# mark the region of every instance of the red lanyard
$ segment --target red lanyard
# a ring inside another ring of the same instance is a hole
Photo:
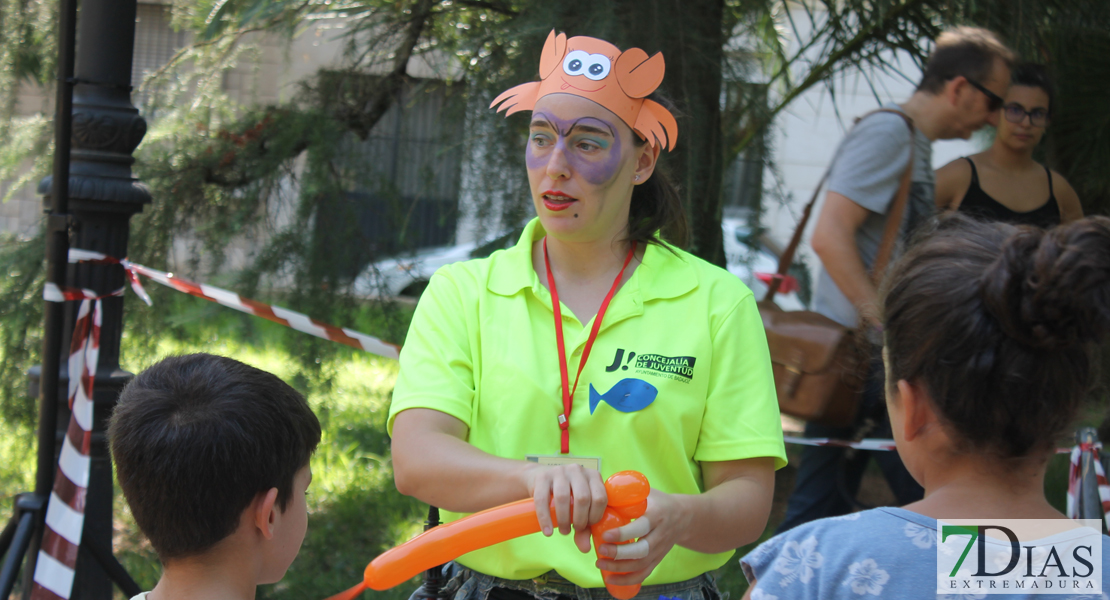
[[[590,334],[585,345],[573,387],[570,387],[562,324],[560,303],[556,286],[550,264],[545,236],[543,243],[545,265],[552,301],[561,378],[564,413],[558,419],[561,432],[561,453],[565,454],[569,453],[569,418],[571,413],[573,396],[577,387],[579,378],[598,334],[603,317],[622,280],[625,270],[633,258],[636,243],[633,241],[622,267],[596,314]]]

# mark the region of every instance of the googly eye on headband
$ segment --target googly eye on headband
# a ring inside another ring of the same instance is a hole
[[[541,80],[518,85],[500,94],[489,106],[510,115],[524,110],[532,110],[539,99],[551,93],[568,93],[591,100],[613,112],[639,135],[653,145],[669,150],[674,148],[678,135],[677,124],[672,114],[659,103],[646,99],[662,83],[665,67],[662,52],[650,57],[638,47],[623,51],[608,42],[595,38],[579,36],[568,39],[565,34],[551,30],[541,53],[539,73]]]

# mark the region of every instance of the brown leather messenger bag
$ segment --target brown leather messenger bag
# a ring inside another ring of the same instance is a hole
[[[866,377],[871,348],[862,332],[846,327],[823,315],[812,311],[783,311],[773,301],[790,266],[813,208],[835,161],[835,156],[806,207],[788,246],[781,256],[777,271],[759,308],[767,336],[779,405],[782,413],[809,421],[832,426],[846,426],[851,424],[857,412],[860,392]],[[888,266],[904,215],[912,176],[914,157],[914,127],[912,119],[903,113],[892,109],[878,109],[858,118],[856,123],[878,112],[893,113],[903,118],[910,130],[910,157],[890,206],[884,232],[870,275],[873,283],[878,287]]]

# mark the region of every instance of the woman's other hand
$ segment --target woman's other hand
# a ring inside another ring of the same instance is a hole
[[[629,585],[642,583],[667,554],[679,541],[682,531],[689,526],[690,515],[685,504],[679,501],[679,497],[652,488],[648,498],[648,505],[644,515],[628,525],[608,531],[602,536],[605,543],[599,549],[600,555],[604,557],[597,560],[596,565],[601,570],[624,574],[609,577],[606,583],[618,585]],[[617,543],[634,539],[638,540],[628,544]]]
[[[541,530],[545,536],[552,536],[556,522],[561,534],[568,535],[573,527],[575,544],[584,553],[591,552],[590,526],[600,520],[607,505],[606,491],[599,472],[577,464],[557,465],[536,465],[524,472],[525,483],[533,499]],[[553,522],[551,508],[555,510]]]
[[[725,552],[755,541],[764,530],[770,511],[774,488],[774,459],[769,457],[701,463],[706,492],[692,495],[664,493],[652,488],[644,516],[625,526],[606,532],[599,550],[602,557],[595,564],[601,570],[626,574],[609,576],[608,584],[631,585],[643,582],[675,545],[708,554]],[[625,545],[614,543],[638,538],[637,542]]]

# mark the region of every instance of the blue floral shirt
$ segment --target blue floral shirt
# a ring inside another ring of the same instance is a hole
[[[739,561],[748,580],[757,582],[751,596],[752,600],[778,600],[850,598],[876,598],[958,600],[1037,598],[1068,600],[1075,598],[1110,600],[1109,594],[1096,595],[956,594],[948,595],[936,594],[937,520],[900,508],[884,507],[833,518],[822,519],[802,525],[769,539]],[[1103,535],[1103,562],[1104,590],[1110,590],[1110,538]]]

